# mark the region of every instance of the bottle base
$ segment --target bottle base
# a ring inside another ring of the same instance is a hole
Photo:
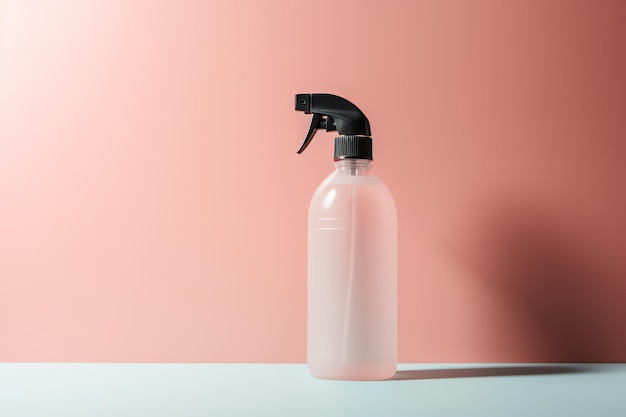
[[[314,377],[319,379],[332,380],[357,381],[366,381],[387,380],[394,376],[396,372],[396,366],[390,367],[380,367],[365,369],[347,369],[337,370],[334,372],[322,372],[309,365],[308,368],[309,374]]]

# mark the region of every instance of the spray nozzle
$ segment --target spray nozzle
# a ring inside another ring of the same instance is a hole
[[[337,131],[341,136],[336,138],[335,151],[335,159],[350,158],[360,158],[371,159],[371,133],[368,119],[358,107],[342,97],[330,94],[297,94],[295,98],[295,110],[302,111],[306,114],[313,114],[310,126],[305,138],[297,152],[302,153],[312,140],[318,129],[324,129],[328,131]],[[359,144],[360,149],[365,145],[365,141],[369,140],[369,156],[361,152],[349,152],[355,155],[348,155],[337,151],[337,139],[344,141],[349,140]]]

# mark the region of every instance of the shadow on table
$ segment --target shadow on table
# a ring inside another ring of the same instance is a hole
[[[534,365],[532,366],[506,366],[463,368],[430,369],[414,370],[404,370],[398,371],[388,380],[407,380],[430,379],[457,378],[487,377],[506,376],[516,376],[557,374],[578,373],[590,371],[588,369],[573,365]]]

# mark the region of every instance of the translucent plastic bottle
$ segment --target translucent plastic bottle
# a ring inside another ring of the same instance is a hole
[[[320,378],[360,380],[383,379],[390,377],[395,373],[397,360],[397,229],[396,210],[393,198],[385,185],[371,173],[371,161],[360,159],[345,159],[335,162],[336,169],[319,187],[312,198],[309,209],[308,244],[308,324],[307,357],[309,373]]]
[[[352,103],[340,97],[328,94],[298,94],[296,98],[296,109],[313,115],[311,126],[298,152],[302,152],[311,141],[317,129],[336,130],[341,135],[335,138],[335,171],[324,180],[315,192],[309,205],[308,224],[307,359],[309,372],[316,377],[329,379],[370,380],[390,378],[395,372],[397,359],[397,221],[394,201],[388,189],[371,171],[372,143],[369,122],[363,113]]]

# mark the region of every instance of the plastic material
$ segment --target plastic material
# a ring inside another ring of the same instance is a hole
[[[344,98],[330,94],[296,94],[295,109],[309,114],[313,113],[309,129],[297,153],[302,153],[311,142],[318,129],[324,129],[328,131],[336,131],[341,135],[336,138],[335,155],[335,160],[347,158],[372,159],[371,132],[368,119],[359,108]],[[344,146],[337,146],[337,142],[346,142],[346,136],[351,137],[350,142],[364,142],[351,149],[358,149],[364,152],[347,154],[336,152],[345,148]]]
[[[341,135],[335,142],[335,171],[324,180],[315,192],[309,206],[308,229],[308,320],[307,359],[309,372],[316,377],[330,379],[363,380],[387,379],[395,373],[397,360],[397,221],[395,203],[387,187],[371,172],[371,138],[357,135]],[[297,95],[296,110],[312,111],[305,98],[319,95]],[[341,111],[327,107],[323,110],[330,113],[339,130],[341,125],[337,116]],[[300,150],[307,146],[316,130],[313,124]],[[336,96],[322,95],[339,99],[334,101],[345,108],[349,102]]]
[[[349,136],[343,135],[335,138],[334,151],[334,160],[355,158],[356,159],[364,159],[371,160],[373,159],[372,150],[372,139],[369,137]]]

